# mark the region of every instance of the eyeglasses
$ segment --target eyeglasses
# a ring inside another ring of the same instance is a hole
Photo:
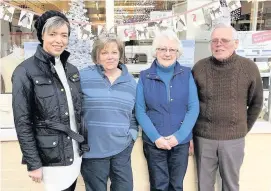
[[[168,50],[170,54],[173,54],[178,52],[178,50],[176,49],[169,48],[171,49],[163,48],[159,48],[155,49],[162,53],[166,53]]]
[[[223,38],[221,39],[213,39],[210,41],[211,43],[216,45],[217,44],[220,42],[222,45],[225,45],[232,41],[233,40]]]

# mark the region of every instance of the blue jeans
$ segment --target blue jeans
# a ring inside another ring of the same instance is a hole
[[[148,165],[150,184],[150,191],[183,191],[183,180],[186,173],[188,163],[189,149],[189,143],[177,145],[170,150],[159,149],[153,144],[148,143],[144,142],[143,145],[144,154],[147,161]]]
[[[107,182],[109,177],[111,181],[110,191],[133,191],[133,181],[131,163],[131,154],[134,143],[133,140],[130,145],[124,150],[120,153],[116,155],[110,157],[102,158],[83,158],[81,168],[81,173],[84,180],[85,184],[86,191],[107,191]]]

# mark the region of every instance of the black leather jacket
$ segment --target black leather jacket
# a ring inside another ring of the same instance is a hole
[[[65,51],[61,54],[60,59],[63,64],[71,91],[78,131],[78,134],[70,129],[68,104],[64,88],[53,66],[55,62],[54,57],[45,52],[39,44],[35,55],[21,63],[15,70],[12,77],[13,88],[12,93],[12,102],[15,126],[23,157],[23,163],[26,163],[28,170],[34,170],[44,166],[64,166],[71,165],[74,159],[72,139],[78,141],[80,150],[78,151],[81,154],[89,149],[86,147],[87,133],[81,122],[81,89],[78,68],[66,62],[69,56],[69,52]]]

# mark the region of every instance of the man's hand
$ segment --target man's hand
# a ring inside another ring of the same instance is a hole
[[[42,181],[42,168],[41,168],[31,171],[28,172],[29,177],[32,178],[33,181],[39,183]]]
[[[165,137],[162,137],[158,138],[155,142],[155,144],[157,148],[167,150],[171,150],[171,147],[166,139],[163,138]]]
[[[165,137],[163,138],[166,139],[171,147],[174,147],[178,145],[178,141],[174,135],[169,135],[171,136]]]
[[[193,140],[190,140],[189,153],[190,157],[192,155],[194,155],[194,147]]]

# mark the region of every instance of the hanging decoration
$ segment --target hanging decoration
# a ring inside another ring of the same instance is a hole
[[[179,15],[181,16],[175,17],[173,19],[173,28],[175,32],[180,32],[186,30],[187,30],[187,28],[185,18],[183,15]]]
[[[227,7],[227,3],[226,0],[220,0],[220,3],[221,7]]]
[[[228,12],[229,9],[231,21],[235,21],[239,19],[240,19],[241,13],[241,5],[240,3],[240,7],[234,10],[230,9],[227,4],[228,4],[226,0],[220,0],[221,7],[223,8],[227,8],[228,10],[225,9],[223,10]],[[223,15],[225,16],[225,14],[223,11]],[[228,15],[227,12],[226,15]],[[248,2],[250,2],[249,0]]]
[[[219,2],[216,2],[212,4],[203,8],[204,13],[205,17],[208,16],[210,16],[211,20],[214,20],[222,16],[221,6]]]
[[[181,14],[172,15],[172,11],[154,11],[155,0],[143,0],[133,3],[134,11],[132,14],[119,6],[115,11],[115,15],[116,24],[110,30],[105,27],[105,25],[98,25],[98,35],[110,33],[116,33],[123,41],[134,40],[150,39],[154,38],[157,32],[171,28],[178,33],[187,29],[186,23],[192,21],[195,26],[200,27],[200,29],[209,30],[218,23],[226,23],[230,24],[230,19],[233,20],[239,19],[241,14],[241,5],[240,0],[222,0],[208,3],[201,6],[185,12]],[[87,11],[85,8],[84,0],[70,0],[70,10],[65,13],[71,24],[71,35],[68,49],[72,54],[70,63],[76,62],[76,60],[81,60],[79,65],[83,67],[85,63],[91,62],[90,50],[92,47],[94,36],[92,35],[91,24],[85,15]],[[26,10],[20,7],[14,6],[4,1],[0,6],[0,18],[11,22],[15,8],[22,10],[18,25],[24,27],[30,28],[32,24],[34,14],[39,16],[39,14]],[[84,57],[80,56],[83,54],[90,56]],[[142,5],[147,8],[142,9]],[[84,48],[78,49],[79,46]]]
[[[23,10],[22,9],[18,23],[18,26],[21,26],[26,28],[31,29],[32,21],[33,23],[33,18],[34,14]]]
[[[199,26],[203,24],[205,24],[205,19],[204,14],[202,9],[197,9],[199,10],[196,10],[189,14],[190,18],[191,18],[193,23],[195,26]]]
[[[11,6],[3,4],[2,2],[0,5],[0,19],[2,19],[6,21],[12,22],[13,15],[15,10],[15,8]]]
[[[241,7],[241,5],[240,0],[226,0],[227,5],[230,10],[233,11]]]
[[[165,30],[171,27],[173,21],[172,21],[174,17],[172,17],[172,11],[152,11],[150,14],[150,21],[153,21],[148,23],[148,27],[152,28],[150,29],[155,29],[157,32]]]
[[[222,15],[222,16],[214,20],[212,20],[212,28],[213,28],[218,24],[222,23],[226,25],[231,25],[231,13],[228,7],[221,7]]]

